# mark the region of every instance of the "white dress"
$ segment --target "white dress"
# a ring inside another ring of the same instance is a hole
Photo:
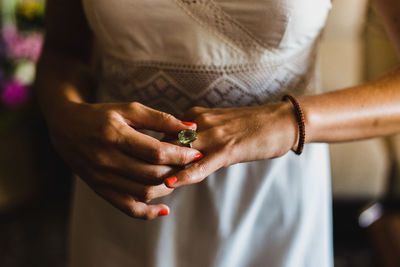
[[[223,107],[255,105],[279,100],[287,91],[299,95],[317,93],[319,85],[315,76],[316,45],[331,5],[330,0],[98,0],[83,0],[86,16],[101,49],[99,72],[98,102],[136,101],[179,117],[191,106]],[[306,146],[302,155],[298,156],[291,152],[277,159],[238,164],[219,170],[200,183],[178,189],[160,200],[171,208],[171,215],[150,221],[135,220],[125,215],[98,196],[78,178],[75,182],[70,234],[70,267],[107,267],[148,266],[169,267],[206,266],[225,267],[248,266],[290,267],[332,267],[331,202],[328,150],[326,144],[311,144]]]

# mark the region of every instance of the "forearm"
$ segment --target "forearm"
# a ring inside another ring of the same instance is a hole
[[[44,113],[47,119],[51,116],[59,116],[65,113],[67,104],[76,103],[81,103],[88,99],[89,95],[88,93],[92,87],[90,68],[95,50],[94,50],[92,33],[89,28],[82,7],[82,2],[78,0],[63,1],[59,0],[46,1],[46,30],[45,41],[42,54],[39,60],[35,84],[35,88]]]
[[[304,97],[300,98],[300,102],[305,112],[306,126],[306,143],[315,142],[338,142],[355,140],[400,133],[400,69],[397,70],[377,80],[362,85],[344,89],[324,94]]]
[[[93,84],[90,69],[89,62],[70,55],[65,55],[62,53],[50,50],[44,50],[44,51],[38,63],[37,76],[36,74],[35,88],[43,111],[47,119],[54,114],[62,115],[65,111],[65,106],[74,103],[84,103],[89,101],[91,96],[90,95]]]

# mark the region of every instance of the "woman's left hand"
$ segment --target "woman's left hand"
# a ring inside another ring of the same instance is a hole
[[[208,108],[196,107],[192,108],[185,114],[184,119],[197,123],[197,140],[192,143],[193,147],[203,153],[204,157],[199,161],[187,168],[178,172],[172,177],[166,179],[165,184],[169,187],[174,188],[190,184],[198,183],[204,179],[209,175],[219,169],[237,163],[273,158],[281,156],[285,154],[296,146],[297,142],[297,125],[292,104],[288,102],[280,102],[261,106],[234,108]]]

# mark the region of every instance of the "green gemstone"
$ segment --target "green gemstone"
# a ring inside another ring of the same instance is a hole
[[[197,139],[197,134],[195,130],[189,129],[185,129],[187,130],[181,130],[183,131],[179,132],[178,137],[179,141],[183,144],[189,144],[193,142]]]

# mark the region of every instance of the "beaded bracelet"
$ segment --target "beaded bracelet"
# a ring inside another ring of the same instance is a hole
[[[290,94],[288,94],[283,96],[282,101],[286,101],[288,100],[293,104],[295,112],[296,120],[298,125],[299,135],[299,139],[298,143],[297,148],[294,152],[298,155],[302,153],[305,143],[305,120],[304,113],[296,97]]]

